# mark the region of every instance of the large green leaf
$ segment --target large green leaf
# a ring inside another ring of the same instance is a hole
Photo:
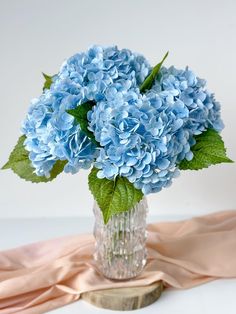
[[[179,165],[180,170],[197,170],[209,167],[211,165],[222,163],[232,163],[233,161],[226,156],[226,151],[223,140],[218,132],[212,129],[209,129],[199,135],[195,136],[196,144],[190,149],[193,153],[194,157],[191,161],[183,160]]]
[[[160,70],[163,63],[167,57],[169,52],[167,52],[160,63],[159,63],[153,68],[151,72],[146,78],[142,84],[140,88],[141,93],[143,93],[147,90],[151,89],[152,86]]]
[[[88,180],[90,191],[91,191],[100,208],[102,211],[105,225],[109,220],[112,215],[130,210],[134,206],[142,199],[143,195],[142,191],[135,188],[133,184],[129,182],[127,178],[122,177],[118,177],[114,180],[109,180],[105,178],[99,179],[97,176],[98,169],[94,168],[90,172]]]
[[[74,117],[76,121],[80,126],[82,131],[90,138],[92,142],[98,146],[99,146],[99,144],[95,139],[95,138],[94,134],[90,131],[88,129],[88,124],[87,113],[91,110],[94,105],[94,102],[87,102],[78,106],[74,109],[67,110],[67,114],[68,113]]]
[[[37,176],[34,172],[34,168],[32,167],[31,162],[29,159],[29,154],[27,150],[26,150],[24,146],[24,142],[26,137],[24,135],[19,138],[19,139],[15,147],[11,153],[8,162],[1,168],[4,169],[12,169],[14,173],[16,173],[18,176],[27,181],[30,181],[35,183],[52,181],[52,180],[56,178],[58,174],[62,172],[67,161],[62,161],[58,160],[54,165],[51,171],[49,179],[44,176]]]

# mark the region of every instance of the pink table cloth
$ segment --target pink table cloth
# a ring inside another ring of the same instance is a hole
[[[77,235],[31,244],[6,251],[0,253],[0,314],[20,313],[25,314],[37,314],[44,313],[79,299],[82,292],[111,288],[138,286],[146,286],[162,279],[166,287],[189,288],[219,278],[231,278],[236,277],[236,210],[217,213],[178,222],[170,222],[156,223],[148,225],[148,237],[147,241],[148,255],[148,261],[144,272],[134,280],[119,282],[106,279],[98,272],[92,258],[94,240],[92,235]]]

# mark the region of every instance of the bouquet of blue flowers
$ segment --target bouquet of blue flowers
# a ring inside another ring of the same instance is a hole
[[[102,211],[105,224],[113,214],[128,210],[141,200],[144,194],[159,192],[162,188],[170,186],[172,179],[179,175],[180,170],[196,170],[224,162],[233,162],[227,157],[223,141],[219,133],[224,128],[220,115],[220,105],[206,88],[206,81],[199,78],[189,69],[179,70],[172,66],[168,68],[162,66],[168,54],[153,68],[144,57],[127,49],[120,50],[116,47],[92,46],[88,51],[76,54],[65,61],[56,75],[51,76],[44,74],[45,82],[42,95],[32,101],[28,113],[22,125],[22,134],[3,169],[10,168],[23,179],[34,182],[47,182],[52,180],[63,171],[74,174],[81,169],[93,167],[89,176],[89,187]]]

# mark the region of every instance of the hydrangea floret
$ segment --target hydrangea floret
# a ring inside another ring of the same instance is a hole
[[[88,169],[93,166],[89,178],[89,186],[103,213],[104,221],[108,221],[111,215],[128,210],[142,199],[143,195],[160,191],[171,184],[173,179],[178,176],[181,170],[198,170],[221,162],[232,162],[226,155],[226,150],[220,134],[224,126],[220,114],[220,105],[206,87],[206,81],[198,77],[187,67],[181,71],[173,66],[164,68],[163,64],[168,54],[154,67],[141,55],[126,49],[121,50],[116,47],[91,46],[86,52],[78,53],[66,60],[56,75],[51,76],[44,74],[45,82],[42,95],[32,100],[26,117],[22,124],[22,135],[3,169],[10,168],[22,178],[34,182],[43,182],[52,181],[61,171],[74,174],[81,169]]]

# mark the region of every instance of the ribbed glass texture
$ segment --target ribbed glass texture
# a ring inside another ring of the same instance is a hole
[[[146,238],[146,227],[147,203],[145,196],[137,205],[127,212],[120,213],[112,216],[106,226],[103,221],[102,213],[96,202],[94,204],[95,223],[94,230],[94,235],[96,240],[94,257],[96,261],[98,269],[102,272],[105,277],[118,280],[124,280],[136,277],[137,275],[141,273],[146,263],[146,250],[145,246]]]

